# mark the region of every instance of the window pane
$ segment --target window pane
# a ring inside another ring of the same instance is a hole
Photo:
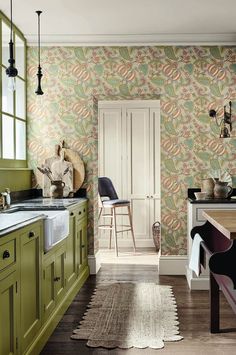
[[[18,78],[16,78],[16,116],[20,118],[25,119],[25,82]]]
[[[3,115],[2,118],[2,146],[3,158],[8,159],[14,159],[14,119],[5,115]]]
[[[16,67],[18,71],[18,75],[24,78],[25,74],[24,69],[25,71],[25,67],[24,50],[24,43],[16,34],[15,37],[15,61],[16,59],[15,67]]]
[[[16,159],[22,160],[26,160],[26,127],[25,122],[24,122],[17,120],[16,121]]]
[[[13,92],[8,89],[8,78],[5,71],[5,68],[2,68],[2,111],[5,112],[12,114],[13,114]]]
[[[9,57],[9,50],[10,32],[10,27],[8,27],[2,20],[2,64],[4,64],[7,68],[9,65],[8,61]]]

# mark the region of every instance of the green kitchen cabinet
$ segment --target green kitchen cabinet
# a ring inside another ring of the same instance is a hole
[[[70,208],[70,226],[69,235],[67,239],[66,267],[67,269],[67,288],[74,281],[79,278],[82,271],[84,267],[88,265],[87,260],[87,249],[88,251],[87,242],[87,201],[76,207]]]
[[[60,301],[63,296],[65,292],[66,279],[65,276],[65,265],[66,249],[66,245],[64,244],[56,251],[55,256],[55,276],[54,280],[55,284],[55,291],[56,301]]]
[[[20,255],[19,244],[16,231],[0,238],[0,355],[20,354],[19,349],[19,319],[20,311],[19,313],[20,298],[19,285],[20,281],[19,268]]]
[[[52,332],[79,290],[89,275],[89,269],[87,261],[87,202],[83,201],[70,208],[69,233],[68,237],[60,242],[45,254],[44,249],[43,220],[39,220],[6,235],[0,237],[0,355],[34,355],[39,354]]]
[[[43,294],[42,298],[43,302],[43,321],[45,321],[53,310],[55,306],[56,299],[55,294],[54,280],[55,276],[55,256],[56,255],[52,254],[48,256],[50,257],[45,258],[43,262],[43,276],[42,289]]]
[[[43,261],[43,286],[42,284],[43,292],[43,321],[46,321],[58,302],[61,300],[65,293],[66,280],[65,263],[66,250],[66,246],[65,241],[56,246],[44,256]]]
[[[20,245],[20,305],[20,330],[21,334],[20,338],[21,346],[21,353],[23,354],[26,349],[40,329],[42,320],[41,311],[41,272],[42,250],[42,222],[40,221],[22,229],[19,231]]]
[[[68,289],[71,287],[76,280],[77,276],[77,272],[76,253],[76,219],[75,212],[71,210],[69,220],[69,234],[66,241],[66,279],[67,285],[66,285]]]
[[[88,219],[84,218],[77,223],[77,255],[78,269],[79,273],[83,270],[86,265],[87,267],[87,252],[88,248],[87,243],[87,220]]]
[[[16,270],[9,274],[4,276],[0,273],[0,355],[13,355],[20,354],[18,350],[18,337],[17,333],[18,329],[19,309],[19,291],[18,286],[19,282],[19,278]]]

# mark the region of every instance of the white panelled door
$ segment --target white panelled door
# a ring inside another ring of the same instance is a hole
[[[122,135],[121,108],[108,108],[99,110],[99,176],[105,176],[109,177],[112,181],[119,197],[123,195],[122,182],[122,156],[121,152],[122,142]]]
[[[150,180],[150,166],[149,143],[149,109],[137,108],[127,108],[127,118],[126,122],[127,130],[127,189],[126,191],[128,198],[131,202],[135,237],[141,239],[146,239],[148,236],[150,231],[149,210],[149,200],[148,200]]]
[[[119,198],[122,198],[131,200],[135,236],[138,246],[153,246],[151,226],[156,220],[160,221],[160,114],[159,101],[146,100],[144,101],[135,101],[105,101],[99,102],[99,176],[106,176],[111,179],[117,191]],[[124,242],[123,245],[130,245],[131,239],[127,237],[126,233],[124,233],[120,235],[119,240],[123,237]],[[108,241],[104,233],[105,241],[100,240],[100,244],[106,246]]]

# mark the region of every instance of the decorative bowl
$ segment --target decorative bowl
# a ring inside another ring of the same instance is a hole
[[[205,192],[195,192],[194,194],[196,198],[196,200],[205,200],[207,196],[207,193]]]

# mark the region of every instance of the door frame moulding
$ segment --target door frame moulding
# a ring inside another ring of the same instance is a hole
[[[154,100],[149,99],[145,100],[146,99],[141,99],[125,100],[121,99],[121,100],[112,98],[112,100],[98,100],[98,109],[103,108],[107,108],[108,105],[113,108],[119,108],[121,105],[122,104],[126,105],[128,107],[133,108],[135,104],[135,108],[146,108],[147,104],[150,108],[160,108],[160,99],[152,99]],[[145,106],[144,104],[145,102]]]

